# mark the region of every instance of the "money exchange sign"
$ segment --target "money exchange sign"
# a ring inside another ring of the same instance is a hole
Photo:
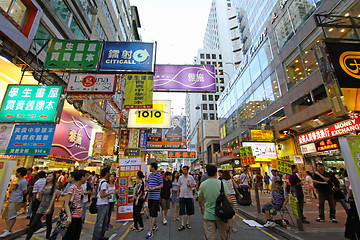
[[[101,42],[97,41],[78,41],[58,40],[52,39],[50,45],[44,67],[48,69],[67,69],[84,70],[82,69],[91,70],[97,70],[97,63],[99,59],[99,54]]]
[[[0,109],[0,121],[11,122],[15,121],[20,122],[33,122],[44,121],[51,122],[55,121],[55,119],[62,89],[62,86],[51,86],[29,85],[8,85],[8,87],[4,97],[2,105]]]
[[[168,151],[167,158],[170,159],[196,159],[196,152],[194,151]]]

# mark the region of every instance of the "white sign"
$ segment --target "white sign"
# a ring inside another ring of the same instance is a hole
[[[72,93],[91,93],[95,94],[100,93],[107,94],[105,93],[111,94],[115,93],[116,87],[116,75],[114,74],[70,74],[69,79],[67,87],[67,92]]]
[[[315,143],[310,143],[308,144],[300,145],[301,153],[304,154],[310,153],[317,152],[316,149]]]
[[[252,147],[253,155],[257,158],[277,158],[275,143],[271,142],[243,142],[242,145],[243,147],[250,146]]]
[[[134,165],[141,165],[141,158],[123,158],[119,159],[119,166]]]
[[[302,155],[291,155],[293,156],[289,156],[293,159],[294,164],[304,164],[303,157]]]
[[[0,124],[0,154],[4,154],[7,148],[8,143],[11,136],[11,134],[14,124]]]
[[[118,209],[118,213],[131,213],[133,210],[133,206],[119,206]]]

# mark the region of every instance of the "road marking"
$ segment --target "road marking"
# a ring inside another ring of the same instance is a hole
[[[85,223],[94,224],[95,224],[95,222],[85,221]]]
[[[127,221],[123,223],[124,226],[128,224],[128,221]]]
[[[128,228],[125,233],[121,236],[119,240],[124,240],[126,236],[127,236],[129,232],[131,227],[133,227],[134,224],[132,223]]]
[[[117,236],[117,233],[112,234],[109,238],[109,240],[111,240]]]
[[[280,240],[271,234],[258,227],[256,227],[257,229],[261,231],[275,240]],[[241,219],[246,219],[242,217],[241,216],[237,214],[235,215]]]
[[[34,238],[38,240],[47,240],[44,238],[40,237],[36,235],[33,235]]]

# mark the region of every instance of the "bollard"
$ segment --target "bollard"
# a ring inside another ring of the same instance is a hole
[[[257,211],[259,213],[261,213],[260,201],[259,198],[258,183],[255,183],[255,195]]]

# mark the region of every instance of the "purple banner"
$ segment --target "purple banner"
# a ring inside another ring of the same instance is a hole
[[[89,150],[91,135],[92,128],[84,123],[80,120],[72,116],[68,113],[64,111],[62,114],[60,122],[57,126],[55,132],[51,150],[50,154],[55,156],[74,159],[78,161],[87,159],[89,154]]]
[[[171,91],[194,92],[216,92],[215,70],[213,65],[155,65],[154,91]]]

